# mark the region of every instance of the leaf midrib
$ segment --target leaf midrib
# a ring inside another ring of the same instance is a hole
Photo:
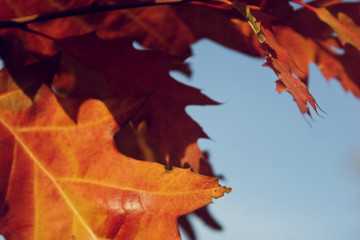
[[[72,203],[58,183],[55,177],[53,177],[49,171],[45,168],[33,153],[27,146],[26,144],[17,133],[5,120],[0,117],[0,121],[9,131],[13,135],[15,139],[20,145],[23,149],[39,168],[50,180],[54,185],[59,192],[60,194],[73,212],[78,218],[79,220],[88,231],[91,236],[92,236],[94,240],[98,239],[91,229],[86,223],[85,221]]]

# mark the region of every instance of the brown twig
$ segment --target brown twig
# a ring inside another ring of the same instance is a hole
[[[8,20],[0,21],[0,29],[7,28],[26,28],[26,24],[45,21],[62,18],[82,15],[89,14],[125,9],[136,8],[140,7],[153,6],[174,4],[189,3],[193,2],[204,3],[210,3],[214,1],[194,0],[150,0],[134,1],[128,0],[126,1],[121,1],[121,3],[116,3],[105,5],[93,4],[91,5],[73,9],[69,9],[40,14],[10,19]]]

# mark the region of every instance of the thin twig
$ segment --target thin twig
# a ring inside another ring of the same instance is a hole
[[[94,4],[87,6],[79,8],[63,10],[46,13],[17,18],[12,19],[3,21],[0,21],[0,28],[24,28],[27,24],[32,23],[46,21],[54,19],[90,14],[117,10],[135,8],[140,7],[151,6],[166,5],[200,1],[202,0],[146,0],[144,1],[123,1],[120,3],[116,3],[108,5],[102,5]]]

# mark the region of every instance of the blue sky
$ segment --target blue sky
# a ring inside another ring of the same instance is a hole
[[[193,46],[194,56],[188,60],[192,67],[194,73],[190,81],[178,73],[171,73],[180,81],[202,89],[205,94],[225,104],[220,106],[202,107],[188,107],[187,111],[204,129],[212,140],[199,140],[201,149],[210,151],[210,160],[214,167],[216,173],[226,176],[220,183],[233,188],[232,193],[217,200],[210,206],[210,210],[224,226],[223,232],[216,232],[211,230],[195,217],[191,218],[196,229],[199,240],[231,239],[262,240],[336,240],[340,239],[358,240],[360,236],[360,113],[360,101],[350,93],[345,92],[335,79],[327,83],[314,64],[310,68],[310,91],[326,114],[322,113],[322,118],[313,113],[314,120],[308,120],[301,114],[291,96],[287,93],[279,94],[274,90],[276,77],[272,70],[261,66],[265,60],[251,58],[222,47],[208,40],[203,40]]]

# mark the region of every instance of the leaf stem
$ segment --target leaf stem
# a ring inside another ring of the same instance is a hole
[[[316,12],[316,9],[313,7],[305,3],[298,0],[291,0],[291,1],[304,7],[311,11]]]

